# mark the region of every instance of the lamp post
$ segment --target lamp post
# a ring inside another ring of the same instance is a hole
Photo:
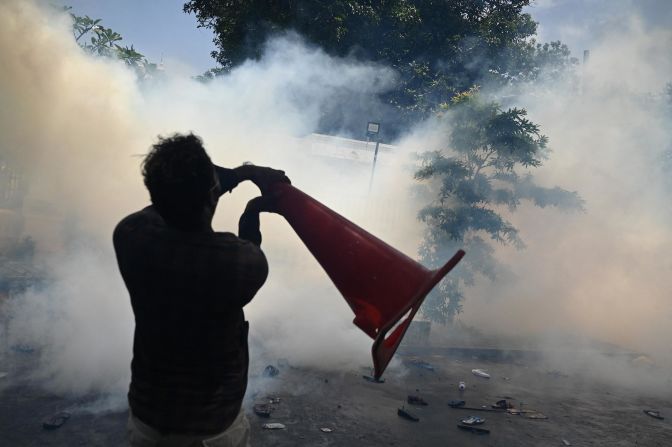
[[[373,136],[375,139],[376,143],[374,151],[374,155],[373,160],[372,169],[369,186],[369,192],[371,191],[374,173],[376,164],[380,141],[379,138],[380,123],[374,122],[367,122],[367,144]]]

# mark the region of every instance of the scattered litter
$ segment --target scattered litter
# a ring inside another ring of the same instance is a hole
[[[523,416],[529,419],[541,420],[545,420],[549,418],[548,417],[542,413],[532,410],[528,410],[524,412],[523,411]]]
[[[566,446],[570,446],[572,445],[568,440],[564,439],[562,439],[563,444]]]
[[[476,375],[476,376],[488,379],[490,378],[490,375],[488,373],[481,369],[472,369],[472,374]]]
[[[464,405],[450,405],[450,402],[449,405],[451,408],[463,410],[479,411],[484,412],[489,412],[498,413],[503,412],[502,410],[489,408],[487,406],[477,407],[468,407]]]
[[[411,421],[418,422],[419,418],[416,416],[410,413],[403,407],[399,408],[398,407],[397,415],[401,417]]]
[[[268,418],[271,416],[271,412],[272,412],[274,408],[269,404],[256,404],[253,406],[253,410],[255,414],[261,417]]]
[[[548,419],[548,417],[542,413],[536,410],[527,410],[511,408],[506,409],[508,414],[515,415],[521,415],[529,419],[533,419],[542,420]]]
[[[464,391],[466,389],[466,385],[464,381],[460,381],[458,385],[458,389],[461,391]]]
[[[381,378],[376,379],[375,377],[366,375],[363,375],[362,377],[369,382],[382,384],[380,383],[385,383],[385,380]]]
[[[435,370],[434,366],[427,362],[416,358],[412,358],[407,361],[408,364],[419,368],[424,369],[431,371],[435,371]]]
[[[509,377],[503,377],[501,378],[505,381],[508,381],[512,379]]]
[[[281,399],[280,397],[270,395],[265,398],[269,401],[269,403],[273,405],[278,404],[280,403]]]
[[[548,419],[548,417],[542,413],[538,411],[534,410],[527,410],[511,408],[506,409],[508,414],[515,415],[521,415],[524,417],[529,419],[544,420]]]
[[[274,377],[278,375],[280,370],[272,365],[268,365],[264,370],[263,375],[265,377]]]
[[[53,415],[49,417],[43,421],[43,428],[49,430],[53,430],[58,428],[62,426],[70,417],[70,413],[66,412],[61,412]]]
[[[493,406],[492,404],[492,408],[497,409],[502,409],[504,410],[509,409],[514,407],[513,404],[512,404],[505,399],[504,399],[497,401]]]
[[[32,347],[28,345],[24,344],[19,344],[15,345],[12,345],[10,349],[15,352],[22,353],[33,353],[35,349]]]
[[[550,370],[552,371],[547,371],[547,374],[555,378],[567,378],[570,376],[558,370]]]
[[[453,408],[464,407],[466,403],[464,400],[452,400],[448,402],[448,405]]]
[[[4,378],[4,377],[8,376],[8,372],[0,372],[0,379]]]
[[[463,430],[469,431],[473,433],[480,434],[488,434],[491,432],[487,429],[486,429],[479,427],[467,425],[459,424],[458,423],[457,427]]]
[[[424,399],[418,396],[414,395],[408,395],[407,400],[408,403],[414,405],[423,406],[427,406],[428,404]]]
[[[270,430],[274,430],[285,429],[286,427],[284,424],[280,423],[265,423],[267,424],[263,424],[262,427],[264,429]]]
[[[485,419],[478,416],[468,416],[468,417],[461,420],[461,423],[467,425],[479,425],[484,423]]]
[[[644,413],[653,418],[661,420],[664,420],[664,417],[660,415],[660,412],[656,410],[643,410]]]
[[[329,433],[333,432],[333,429],[325,427],[321,428],[320,427],[320,431],[325,433]]]

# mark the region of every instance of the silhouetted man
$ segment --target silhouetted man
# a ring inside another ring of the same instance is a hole
[[[289,181],[282,171],[248,165],[233,169],[221,168],[213,165],[198,137],[190,134],[160,138],[143,162],[144,182],[150,193],[152,205],[123,219],[114,230],[114,245],[121,274],[129,292],[136,322],[131,370],[132,376],[128,397],[130,406],[129,433],[131,446],[244,446],[249,444],[249,424],[241,408],[247,384],[248,362],[248,324],[244,319],[243,307],[252,299],[267,278],[268,264],[260,247],[259,212],[271,210],[266,194],[270,184]],[[263,196],[250,200],[239,222],[239,235],[213,231],[211,223],[220,195],[233,189],[243,180],[252,180],[261,190]]]

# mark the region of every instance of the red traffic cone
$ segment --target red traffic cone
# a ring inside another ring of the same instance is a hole
[[[272,194],[276,197],[277,210],[289,223],[332,280],[355,314],[353,323],[375,340],[372,349],[375,379],[380,378],[400,343],[407,329],[427,294],[462,258],[466,252],[460,250],[440,269],[431,271],[291,185],[282,183],[274,185]]]

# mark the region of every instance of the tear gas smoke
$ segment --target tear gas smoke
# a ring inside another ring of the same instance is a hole
[[[543,186],[577,190],[586,203],[584,213],[570,213],[524,204],[514,213],[504,215],[519,229],[527,249],[498,246],[496,256],[509,271],[490,284],[486,279],[467,291],[461,322],[475,327],[503,345],[542,348],[549,352],[549,360],[569,370],[585,369],[620,384],[645,385],[660,392],[662,384],[670,392],[672,317],[670,263],[672,209],[669,204],[669,173],[661,162],[664,152],[671,150],[672,128],[662,93],[672,74],[672,34],[669,27],[651,27],[633,12],[625,19],[602,28],[601,38],[592,44],[590,61],[579,69],[582,84],[577,92],[560,80],[554,84],[531,86],[522,92],[501,91],[498,99],[506,105],[527,108],[530,118],[549,136],[552,153],[543,166],[531,172]],[[647,354],[658,368],[634,368],[622,358],[601,358],[600,353],[625,351]],[[423,138],[429,146],[442,143],[441,137],[430,133]]]
[[[314,155],[303,137],[315,130],[323,110],[343,102],[344,93],[353,97],[384,91],[394,85],[395,74],[384,67],[331,58],[292,35],[271,41],[264,57],[208,84],[169,76],[151,84],[138,84],[130,70],[115,62],[86,56],[71,38],[68,19],[43,12],[31,2],[5,1],[0,4],[0,146],[3,155],[22,168],[30,183],[25,232],[34,236],[53,281],[45,290],[32,290],[14,300],[9,343],[24,342],[41,347],[42,363],[38,374],[54,390],[124,392],[128,382],[133,322],[127,294],[117,271],[110,239],[116,221],[149,202],[139,174],[140,157],[159,135],[191,130],[202,137],[214,162],[229,167],[246,161],[285,169],[296,186],[413,257],[423,230],[415,215],[422,203],[414,203],[407,190],[413,181],[404,153],[433,148],[443,142],[431,122],[402,140],[396,157],[380,157],[372,193],[367,194],[371,159],[351,160],[346,164]],[[538,182],[578,191],[586,201],[586,213],[574,214],[523,207],[509,218],[519,227],[528,247],[523,252],[499,246],[497,256],[511,268],[512,276],[468,290],[462,320],[488,333],[531,336],[544,345],[558,331],[611,342],[653,355],[658,362],[668,361],[672,307],[669,302],[669,213],[654,161],[669,140],[669,128],[641,94],[662,89],[672,62],[661,58],[672,46],[669,30],[646,30],[636,20],[593,46],[591,64],[585,68],[583,95],[568,95],[561,84],[532,89],[516,98],[549,137],[554,151],[546,165],[535,173]],[[270,277],[246,311],[251,323],[253,350],[268,359],[287,358],[291,363],[330,368],[369,364],[370,340],[351,324],[350,310],[288,225],[279,216],[262,216],[263,247],[270,261]],[[232,195],[222,197],[214,228],[233,230],[246,201],[258,193],[252,185],[241,185]]]
[[[229,75],[205,85],[191,79],[171,78],[169,73],[153,84],[138,84],[132,72],[118,62],[86,56],[73,40],[68,19],[39,9],[31,2],[10,1],[0,4],[0,51],[3,61],[0,71],[0,91],[3,98],[0,140],[1,153],[24,171],[30,186],[26,207],[26,233],[33,236],[52,280],[48,288],[31,290],[13,301],[9,344],[26,343],[41,348],[42,366],[35,374],[56,389],[74,391],[126,389],[128,382],[133,323],[128,297],[118,273],[110,239],[117,221],[148,203],[139,168],[141,157],[160,134],[193,131],[202,137],[214,163],[234,167],[246,161],[285,169],[295,185],[343,213],[365,224],[366,212],[348,212],[348,205],[366,211],[369,165],[360,162],[346,172],[320,160],[300,138],[314,130],[323,109],[344,96],[376,93],[392,85],[394,74],[383,67],[330,58],[291,35],[269,42],[266,57],[243,65]],[[263,289],[246,309],[252,323],[251,336],[272,361],[281,358],[329,367],[341,364],[369,364],[370,340],[351,325],[351,311],[288,225],[280,217],[262,217],[263,245],[271,264],[271,274]],[[220,201],[214,228],[235,230],[245,202],[259,193],[253,185],[241,185],[232,196],[225,195]],[[377,180],[381,186],[391,177],[383,161]],[[400,185],[385,190],[401,192]]]

